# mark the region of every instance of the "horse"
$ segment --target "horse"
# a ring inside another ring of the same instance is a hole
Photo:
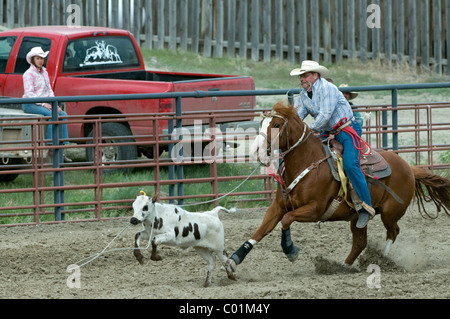
[[[290,232],[290,227],[293,222],[349,221],[352,234],[352,248],[344,263],[349,269],[367,245],[367,227],[356,228],[357,211],[351,207],[351,200],[342,200],[334,210],[333,215],[323,218],[341,188],[341,183],[333,178],[330,168],[326,163],[326,156],[322,141],[314,135],[309,126],[300,119],[294,107],[279,103],[275,104],[270,114],[265,115],[260,125],[260,130],[250,148],[252,154],[262,165],[267,166],[271,163],[271,148],[279,148],[280,156],[284,161],[284,172],[279,176],[280,182],[275,199],[268,208],[261,224],[253,234],[227,261],[227,268],[233,272],[255,245],[271,232],[280,221],[282,226],[281,243],[282,249],[289,260],[293,262],[298,258],[299,250],[293,243]],[[377,215],[380,215],[386,231],[386,244],[383,253],[384,257],[388,254],[392,243],[396,240],[399,230],[398,222],[404,214],[415,196],[422,216],[421,208],[426,213],[424,202],[434,201],[439,214],[442,208],[450,217],[450,179],[434,174],[427,170],[409,164],[393,151],[381,151],[377,152],[384,158],[391,168],[391,174],[370,187],[372,205]],[[428,195],[423,191],[422,185],[427,189]],[[298,184],[291,184],[295,179]]]

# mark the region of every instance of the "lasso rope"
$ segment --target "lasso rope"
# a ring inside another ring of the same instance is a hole
[[[333,130],[338,131],[334,133],[335,136],[339,134],[340,132],[344,131],[349,134],[352,139],[354,147],[359,151],[359,164],[361,161],[361,156],[364,155],[369,155],[372,153],[372,149],[370,145],[363,139],[359,136],[355,130],[350,125],[343,127],[345,128],[339,129],[339,128],[347,122],[347,118],[343,118],[341,121],[336,124],[333,128]],[[368,175],[361,167],[361,170],[365,176],[372,177],[370,178],[378,179],[378,177]],[[368,151],[364,153],[364,149],[367,147]]]

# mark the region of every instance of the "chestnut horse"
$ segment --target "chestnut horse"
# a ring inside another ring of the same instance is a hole
[[[285,168],[284,173],[280,174],[282,184],[277,189],[276,198],[269,207],[260,226],[247,242],[238,249],[227,262],[227,267],[234,272],[237,265],[242,262],[253,246],[264,238],[281,220],[282,230],[281,247],[290,261],[295,261],[298,257],[298,248],[293,244],[290,234],[290,225],[294,222],[320,222],[340,189],[341,183],[333,179],[330,168],[324,159],[325,155],[321,140],[313,135],[308,125],[301,120],[293,107],[277,103],[269,115],[262,120],[260,132],[250,148],[252,153],[262,165],[269,165],[271,159],[269,155],[271,147],[280,149]],[[373,208],[380,215],[387,232],[384,256],[388,254],[390,246],[395,240],[399,232],[398,222],[405,213],[412,199],[416,196],[419,208],[425,210],[423,201],[434,201],[439,212],[442,208],[448,215],[450,208],[450,180],[417,167],[411,166],[395,153],[390,151],[379,151],[380,155],[387,161],[391,168],[391,175],[380,180],[398,195],[397,199],[383,187],[375,184],[370,189]],[[350,221],[350,227],[353,235],[351,251],[345,261],[346,265],[351,266],[367,245],[367,226],[361,229],[356,227],[357,213],[346,201],[342,201],[328,221]],[[292,189],[288,188],[295,179],[301,179]],[[424,195],[423,184],[428,191],[428,196]]]

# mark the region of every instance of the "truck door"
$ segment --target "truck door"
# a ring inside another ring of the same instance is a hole
[[[40,46],[45,51],[49,51],[51,47],[52,42],[50,38],[35,37],[25,36],[23,38],[17,55],[16,62],[14,66],[13,73],[7,74],[7,80],[8,82],[3,91],[3,96],[16,97],[22,97],[24,93],[23,80],[23,74],[30,66],[26,60],[26,56],[29,51],[34,47]],[[49,55],[49,59],[51,59],[51,55]]]
[[[13,36],[3,36],[5,37],[0,37],[0,95],[3,96],[3,91],[4,89],[7,76],[7,67],[11,52],[17,39],[17,37]]]

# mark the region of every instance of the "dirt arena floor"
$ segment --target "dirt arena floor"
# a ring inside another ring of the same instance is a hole
[[[146,263],[141,266],[135,259],[131,249],[108,253],[82,267],[76,281],[74,272],[68,270],[68,266],[103,250],[128,223],[128,219],[97,222],[71,223],[8,228],[0,228],[0,298],[51,298],[92,299],[99,298],[224,299],[280,299],[303,298],[311,299],[332,298],[367,298],[371,299],[388,298],[450,298],[450,218],[442,212],[436,220],[424,220],[419,214],[415,206],[411,206],[407,213],[400,222],[400,234],[388,257],[382,259],[380,252],[384,246],[385,230],[378,215],[369,223],[369,246],[356,262],[358,268],[351,272],[343,271],[339,266],[350,250],[351,236],[348,222],[330,222],[319,225],[294,223],[292,227],[292,238],[302,253],[294,264],[288,261],[280,248],[280,225],[251,251],[247,258],[238,268],[236,273],[237,281],[229,280],[217,261],[211,288],[201,287],[206,275],[206,262],[192,249],[184,250],[168,246],[159,248],[164,260],[156,262],[148,260],[149,252],[144,252]],[[220,215],[225,227],[227,250],[231,253],[247,240],[262,220],[266,209],[253,209]],[[142,226],[131,226],[109,248],[132,247],[135,233]]]

